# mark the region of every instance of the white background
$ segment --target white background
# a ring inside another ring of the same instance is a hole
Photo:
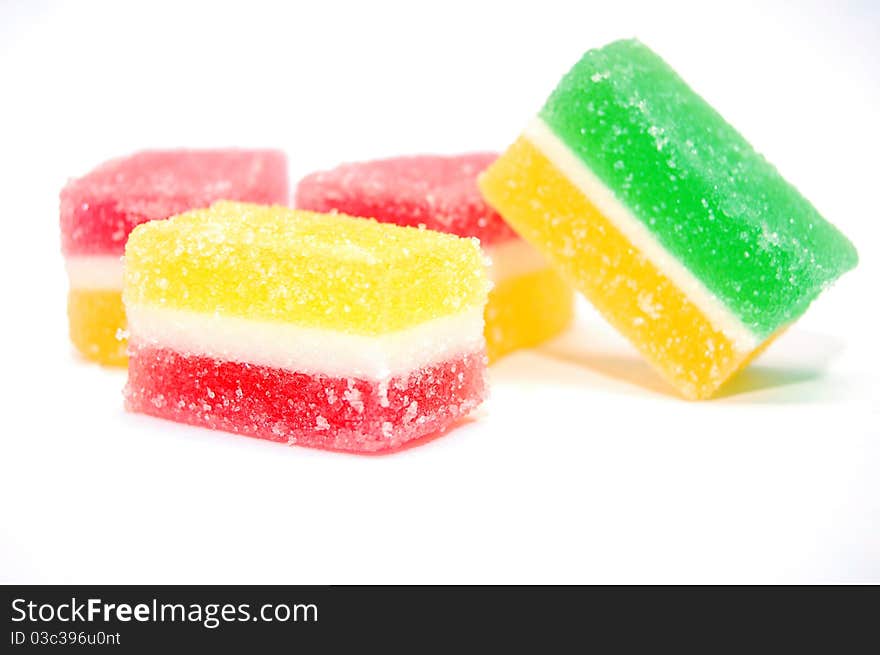
[[[455,582],[658,582],[880,581],[880,415],[878,411],[878,140],[880,14],[873,2],[781,3],[571,2],[311,3],[53,3],[4,0],[0,5],[0,180],[3,217],[2,420],[0,431],[0,582],[226,583]],[[576,329],[554,344],[506,359],[492,370],[493,395],[473,421],[441,439],[397,455],[368,458],[297,449],[125,414],[120,399],[125,375],[78,362],[66,341],[65,278],[59,249],[57,195],[64,181],[111,157],[146,147],[277,146],[289,151],[293,180],[312,170],[351,160],[407,153],[502,149],[517,135],[560,77],[585,49],[635,34],[664,56],[857,243],[862,261],[718,400],[697,404],[680,401],[585,304]]]

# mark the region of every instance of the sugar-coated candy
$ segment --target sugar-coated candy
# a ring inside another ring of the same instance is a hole
[[[286,159],[283,153],[265,150],[176,150],[142,152],[105,163],[83,177],[70,181],[61,192],[60,209],[62,247],[69,279],[68,309],[70,337],[77,350],[86,358],[103,364],[124,366],[126,361],[125,320],[121,298],[122,280],[122,256],[127,237],[135,226],[146,221],[165,218],[189,209],[204,207],[222,199],[269,203],[286,203],[288,199],[288,180]]]
[[[336,450],[370,452],[395,449],[412,440],[444,430],[473,410],[484,398],[486,364],[483,315],[489,283],[477,240],[357,218],[223,201],[212,206],[136,227],[126,245],[123,297],[130,331],[129,380],[125,392],[127,409],[178,421],[288,443]]]
[[[480,186],[486,199],[524,237],[548,257],[567,280],[581,291],[686,398],[707,398],[804,312],[822,290],[858,262],[854,246],[695,92],[659,57],[638,41],[627,40],[589,51],[565,76],[525,132],[481,177]]]
[[[485,335],[490,363],[514,350],[539,344],[563,331],[571,323],[573,302],[572,292],[537,251],[520,238],[482,198],[476,184],[476,177],[498,156],[489,152],[452,156],[411,156],[342,165],[332,170],[313,173],[300,181],[295,194],[295,207],[320,212],[338,211],[349,215],[369,217],[385,222],[426,228],[480,239],[484,252],[492,263],[490,271],[494,287],[490,293],[485,312]]]

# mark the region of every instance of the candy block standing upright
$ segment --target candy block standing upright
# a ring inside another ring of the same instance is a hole
[[[136,227],[126,246],[124,300],[130,328],[129,379],[125,394],[128,409],[182,422],[293,444],[357,452],[391,451],[415,439],[445,430],[476,407],[485,396],[485,347],[482,318],[488,287],[484,261],[476,241],[430,231],[381,224],[371,220],[236,203],[218,203],[209,208]]]
[[[121,336],[126,325],[121,299],[123,251],[128,234],[137,224],[167,217],[185,210],[207,206],[220,198],[265,203],[286,203],[288,198],[288,175],[285,155],[277,151],[218,150],[180,151],[148,151],[107,162],[83,177],[72,180],[62,189],[60,208],[62,247],[69,279],[68,311],[70,337],[77,350],[87,359],[109,365],[125,365],[126,342]]]
[[[336,211],[402,225],[419,226],[463,236],[479,238],[484,251],[492,264],[490,271],[494,285],[485,311],[487,349],[491,362],[514,350],[536,345],[556,335],[568,326],[572,317],[573,293],[537,251],[517,236],[483,200],[476,185],[476,178],[497,156],[488,152],[454,156],[413,156],[342,165],[333,170],[311,174],[298,183],[294,201],[298,208],[324,212]]]
[[[551,259],[557,269],[600,310],[685,397],[696,399],[709,397],[780,332],[802,314],[823,289],[858,262],[854,246],[665,63],[638,41],[620,41],[587,53],[562,80],[537,117],[479,181],[485,197],[518,232]]]

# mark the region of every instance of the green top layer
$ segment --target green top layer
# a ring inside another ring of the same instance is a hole
[[[586,53],[558,85],[539,114],[546,124],[614,193],[648,227],[662,245],[696,275],[747,326],[760,336],[766,336],[799,316],[822,289],[858,262],[854,246],[760,155],[659,57],[638,41],[626,39]]]

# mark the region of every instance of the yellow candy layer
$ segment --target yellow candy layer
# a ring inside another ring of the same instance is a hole
[[[94,290],[72,289],[68,295],[69,334],[74,345],[84,358],[101,364],[115,366],[127,366],[126,342],[117,338],[119,332],[125,328],[125,317],[122,300],[121,292],[112,290]]]
[[[290,322],[298,325],[370,335],[390,332],[485,304],[488,287],[484,260],[477,242],[442,233],[379,223],[371,220],[248,204],[224,202],[165,220],[141,224],[131,234],[126,245],[124,298],[126,305],[141,304],[195,312],[208,312],[257,320]]]
[[[719,386],[747,363],[753,354],[736,350],[733,345],[661,270],[657,268],[527,139],[521,138],[481,177],[480,186],[486,198],[516,229],[519,234],[542,252],[557,268],[564,278],[585,295],[617,329],[627,336],[651,363],[687,398],[700,399],[710,397]]]
[[[489,361],[493,362],[515,350],[534,346],[560,333],[569,326],[573,315],[573,298],[571,288],[550,268],[544,270],[508,278],[496,284],[490,293],[485,312],[485,334]]]

